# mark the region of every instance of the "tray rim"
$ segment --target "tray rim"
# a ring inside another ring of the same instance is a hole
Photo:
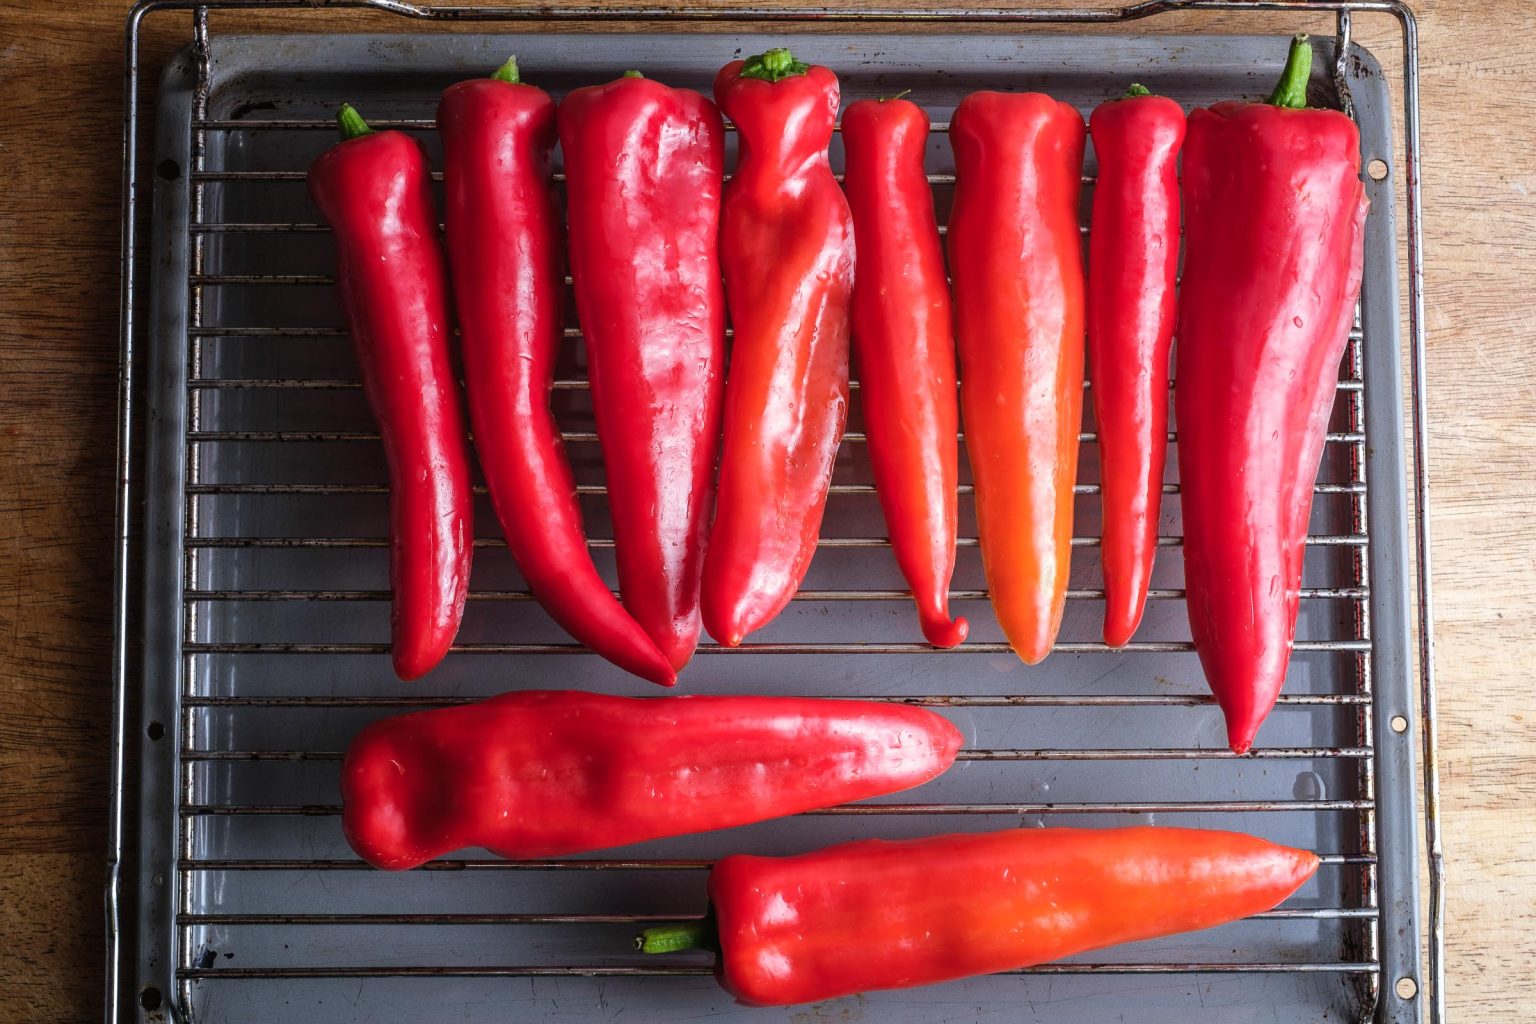
[[[1408,681],[1411,676],[1411,629],[1409,619],[1409,590],[1406,568],[1413,563],[1409,557],[1405,456],[1407,439],[1400,418],[1404,398],[1401,385],[1402,342],[1399,331],[1400,313],[1397,291],[1397,272],[1402,268],[1395,236],[1395,206],[1391,174],[1383,182],[1373,182],[1367,175],[1366,184],[1383,216],[1369,219],[1368,236],[1386,238],[1389,267],[1381,281],[1375,281],[1367,268],[1367,294],[1378,297],[1376,302],[1367,302],[1364,294],[1362,317],[1372,319],[1385,313],[1395,345],[1363,350],[1366,367],[1366,433],[1379,437],[1384,428],[1397,445],[1367,445],[1367,479],[1395,480],[1398,485],[1389,489],[1379,484],[1367,488],[1367,505],[1371,528],[1370,559],[1372,580],[1401,579],[1401,586],[1373,586],[1370,600],[1373,644],[1372,652],[1377,758],[1393,757],[1393,775],[1405,781],[1390,788],[1407,796],[1405,814],[1399,800],[1385,801],[1387,791],[1378,777],[1378,849],[1385,864],[1387,849],[1407,848],[1410,867],[1408,885],[1401,887],[1407,919],[1415,925],[1409,929],[1411,956],[1404,959],[1405,974],[1388,971],[1388,939],[1395,929],[1385,927],[1387,908],[1383,906],[1381,973],[1384,997],[1390,989],[1387,983],[1391,977],[1415,977],[1418,972],[1417,888],[1418,884],[1417,817],[1411,780],[1414,765],[1413,734],[1391,731],[1389,721],[1399,715],[1413,721],[1413,695]],[[121,991],[120,979],[121,937],[121,895],[118,871],[121,855],[125,808],[121,762],[126,741],[126,685],[133,671],[127,662],[129,612],[135,602],[127,578],[128,550],[142,542],[150,552],[155,549],[155,517],[147,514],[142,532],[130,531],[126,515],[120,515],[118,599],[118,665],[122,671],[114,674],[114,760],[112,862],[107,891],[109,938],[109,983],[108,1020],[117,1020]],[[193,46],[169,64],[160,109],[160,140],[157,152],[169,141],[172,151],[190,153],[190,113],[199,78],[197,69],[207,67],[208,50]],[[135,360],[132,335],[133,303],[131,260],[125,261],[124,289],[123,388],[121,436],[123,464],[119,498],[126,510],[132,475],[128,471],[135,440],[132,383]],[[157,181],[155,187],[157,212],[154,219],[156,274],[174,278],[185,273],[185,251],[181,255],[181,271],[173,270],[177,247],[174,215],[163,219],[158,210],[181,203],[181,219],[185,221],[187,196],[185,181]],[[163,339],[179,336],[184,343],[185,331],[167,329],[167,315],[174,325],[176,311],[159,308],[159,301],[149,304],[152,332],[163,343],[150,345],[148,376],[156,393],[184,396],[179,376],[156,363],[166,356]],[[154,559],[146,558],[141,608],[145,622],[174,622],[176,628],[164,630],[162,635],[176,638],[176,659],[180,657],[181,616],[180,601],[170,602],[170,619],[153,616],[157,606],[154,593],[167,594],[170,588],[159,589],[161,575],[151,568]],[[149,445],[145,480],[167,482],[168,488],[155,487],[145,495],[152,510],[157,494],[163,504],[169,492],[177,499],[170,503],[179,513],[184,476],[179,457],[168,466],[156,461],[156,445]],[[1390,100],[1376,60],[1356,45],[1347,52],[1361,58],[1349,77],[1373,76],[1382,82],[1382,102],[1376,112],[1386,129],[1384,153],[1390,154],[1391,127]],[[175,796],[176,780],[157,775],[152,768],[153,756],[145,756],[140,764],[144,769],[139,788],[140,793],[167,792]],[[1412,295],[1409,309],[1415,356],[1422,357],[1422,338],[1413,314],[1422,294],[1414,286],[1416,252],[1410,240],[1410,283]],[[193,4],[147,2],[136,7],[130,19],[130,60],[136,58],[137,22],[148,11],[162,8],[185,9]],[[135,124],[130,116],[125,177],[125,204],[130,205],[138,182],[134,166]],[[161,432],[178,437],[183,430],[179,422],[162,417],[153,418]],[[1003,12],[1003,16],[985,20],[1014,24],[1029,12]],[[140,742],[146,755],[153,755],[157,743],[142,732]],[[755,19],[743,17],[754,12],[725,12],[731,25]],[[1407,12],[1400,4],[1370,4],[1351,6],[1398,11]],[[1431,839],[1432,899],[1438,899],[1434,872],[1435,842]],[[143,725],[155,720],[151,701],[145,700]],[[1394,836],[1408,836],[1407,847],[1385,841],[1388,831]],[[1417,1019],[1419,999],[1409,1003],[1413,1017],[1392,1016],[1381,1019]],[[1388,680],[1402,680],[1401,693],[1390,693],[1384,683]],[[1435,971],[1435,929],[1431,930],[1431,972]],[[1433,766],[1433,748],[1429,746],[1424,767],[1427,775]],[[802,21],[813,15],[800,10],[784,20]],[[132,236],[132,218],[125,218],[125,247]],[[1384,905],[1387,900],[1388,880],[1384,875],[1379,886]],[[290,37],[264,35],[245,38],[267,42]],[[1384,632],[1390,630],[1402,643],[1383,643]],[[1378,594],[1392,599],[1392,607],[1378,608]],[[188,116],[164,116],[168,111],[185,109]],[[146,652],[151,651],[151,630],[145,629]],[[1410,192],[1418,187],[1411,167],[1409,175]],[[578,8],[559,20],[577,20]],[[870,12],[851,12],[853,16],[866,21]],[[1443,998],[1437,977],[1435,986],[1436,1002]],[[1424,714],[1426,732],[1430,729],[1432,714]],[[151,407],[164,411],[166,405],[150,400]],[[139,891],[152,891],[152,877],[141,880],[150,883]],[[1390,359],[1390,365],[1376,366],[1375,359]],[[172,577],[179,593],[179,567]],[[174,885],[165,887],[174,902]],[[185,308],[183,304],[180,326],[185,327]],[[179,706],[179,685],[172,692]],[[1389,707],[1383,704],[1384,697],[1394,697]],[[1417,210],[1410,198],[1410,218]],[[1410,238],[1418,228],[1416,219],[1410,230]],[[1422,399],[1422,387],[1416,387],[1416,398]],[[1432,699],[1432,684],[1423,690]],[[157,659],[146,653],[146,665]],[[1384,660],[1383,647],[1393,648]],[[392,39],[405,33],[384,33]],[[384,6],[369,2],[354,6]],[[1168,7],[1157,3],[1140,7]],[[157,858],[141,858],[141,874],[145,861]],[[136,66],[129,79],[136,81]],[[166,930],[174,940],[174,927]],[[1249,4],[1232,4],[1236,7],[1253,7]],[[1406,34],[1412,21],[1405,21]],[[1388,812],[1388,804],[1399,809]],[[1432,803],[1433,791],[1426,789]],[[1410,157],[1410,164],[1416,157],[1416,150]],[[1370,381],[1379,381],[1374,390]],[[892,33],[903,37],[911,33]],[[1421,637],[1421,655],[1425,648]],[[141,845],[147,836],[141,833]]]

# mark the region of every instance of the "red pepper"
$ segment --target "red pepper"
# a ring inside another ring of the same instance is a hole
[[[956,191],[947,240],[957,316],[963,422],[974,485],[982,559],[994,611],[1011,646],[1026,663],[1035,664],[1049,653],[1062,619],[1069,574],[1084,365],[1084,304],[1081,241],[1078,213],[1085,126],[1076,109],[1044,95],[977,92],[963,99],[952,118],[951,137],[956,163]]]
[[[719,208],[724,169],[723,126],[714,104],[696,92],[668,87],[631,73],[607,85],[576,89],[563,101],[557,118],[566,174],[571,263],[578,316],[586,339],[596,423],[604,458],[623,603],[676,670],[692,657],[700,627],[700,587],[723,391],[725,309],[718,263]]]
[[[574,479],[549,402],[562,333],[563,273],[561,226],[551,175],[551,152],[555,142],[555,104],[544,91],[519,82],[515,60],[509,60],[493,77],[457,83],[445,92],[436,117],[445,155],[446,229],[462,340],[469,409],[481,465],[512,556],[537,600],[573,637],[630,672],[667,686],[675,681],[675,671],[637,622],[626,612],[599,575],[588,550]]]
[[[1100,104],[1089,121],[1098,167],[1092,212],[1087,299],[1088,368],[1099,445],[1102,511],[1102,560],[1105,588],[1104,641],[1114,648],[1129,642],[1142,618],[1157,544],[1159,513],[1167,446],[1169,354],[1175,319],[1180,210],[1176,163],[1185,133],[1186,118],[1177,103],[1134,84],[1126,97]]]
[[[365,728],[350,744],[342,770],[343,824],[349,843],[365,860],[381,868],[404,869],[465,846],[483,846],[507,858],[536,858],[608,848],[663,837],[730,827],[907,789],[937,776],[951,764],[962,741],[959,731],[944,718],[923,708],[855,701],[802,698],[692,696],[641,700],[581,692],[525,691],[480,702],[382,720]]]
[[[854,236],[848,205],[832,173],[827,153],[838,105],[839,87],[831,70],[796,62],[788,51],[780,49],[722,67],[715,80],[716,101],[738,127],[739,161],[726,191],[721,234],[722,265],[734,334],[727,394],[718,502],[705,568],[703,622],[717,642],[733,647],[772,619],[793,598],[813,556],[847,410],[850,306],[854,266]]]
[[[1140,827],[1108,830],[1022,829],[897,841],[863,840],[792,857],[730,856],[716,864],[707,884],[713,913],[702,921],[649,929],[635,943],[645,952],[669,952],[702,944],[718,950],[716,973],[722,986],[744,1004],[779,1005],[813,1002],[870,990],[904,988],[1031,966],[1106,946],[1219,925],[1273,908],[1314,875],[1318,857],[1236,832]]]
[[[390,474],[392,644],[394,671],[408,681],[427,673],[444,658],[458,630],[467,594],[472,545],[472,501],[465,426],[450,355],[449,286],[439,239],[427,158],[419,143],[398,131],[373,132],[353,108],[343,105],[339,117],[343,141],[321,156],[309,170],[309,192],[333,230],[337,248],[339,289],[368,400],[379,426]]]
[[[1183,164],[1186,209],[1186,255],[1178,327],[1176,407],[1187,601],[1191,632],[1207,679],[1224,713],[1231,748],[1246,752],[1283,685],[1293,643],[1312,495],[1362,274],[1365,200],[1356,125],[1342,113],[1304,107],[1312,50],[1303,35],[1292,46],[1284,75],[1269,103],[1225,102],[1191,114]]]
[[[948,285],[931,190],[923,167],[929,119],[919,106],[901,98],[853,102],[844,112],[845,188],[853,216],[858,255],[852,310],[853,344],[857,359],[866,442],[893,551],[916,601],[924,637],[937,647],[954,647],[965,639],[969,627],[964,617],[950,621],[948,591],[956,558],[958,457],[958,407],[954,336]]]

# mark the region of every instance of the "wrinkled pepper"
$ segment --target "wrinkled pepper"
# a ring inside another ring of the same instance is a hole
[[[961,644],[970,629],[965,618],[950,619],[948,591],[956,560],[958,457],[958,405],[955,347],[950,296],[931,190],[923,166],[929,123],[922,108],[903,98],[856,101],[843,112],[844,184],[853,217],[858,258],[853,295],[852,330],[866,442],[893,552],[914,595],[923,634],[929,643],[946,648]]]
[[[978,92],[965,97],[952,116],[951,137],[956,163],[956,190],[947,239],[959,346],[963,429],[973,478],[982,561],[994,611],[1009,643],[1025,663],[1034,664],[1048,655],[1062,621],[1069,575],[1084,370],[1084,279],[1078,211],[1085,133],[1083,118],[1073,107],[1042,94]]]
[[[436,117],[444,148],[445,224],[462,345],[467,394],[476,447],[492,501],[511,553],[536,600],[577,640],[626,670],[665,686],[676,680],[672,666],[603,582],[589,552],[573,475],[549,401],[563,329],[563,229],[553,188],[551,156],[555,140],[555,104],[543,90],[520,82],[516,61],[511,59],[491,77],[461,82],[445,91]]]
[[[725,309],[718,259],[720,200],[724,171],[723,124],[716,106],[697,92],[671,88],[632,72],[609,84],[576,89],[563,100],[557,118],[567,184],[570,259],[578,318],[586,340],[594,413],[605,464],[622,602],[675,669],[681,669],[695,652],[700,626],[700,591],[723,394]]]
[[[1246,752],[1283,686],[1294,637],[1311,503],[1338,378],[1361,282],[1366,201],[1361,180],[1358,130],[1341,112],[1307,108],[1305,95],[1312,53],[1305,36],[1296,37],[1279,85],[1267,103],[1223,102],[1191,114],[1183,162],[1186,215],[1186,253],[1179,317],[1175,393],[1187,601],[1192,637],[1207,679],[1225,716],[1229,745]]]
[[[462,847],[483,846],[506,858],[538,858],[614,847],[656,838],[730,827],[907,789],[932,779],[953,763],[962,735],[947,719],[925,709],[894,704],[808,698],[695,696],[643,699],[570,691],[524,691],[480,702],[385,719],[367,726],[351,743],[342,768],[343,824],[348,841],[360,856],[377,867],[403,870]]]
[[[736,169],[726,189],[721,230],[721,260],[734,335],[727,388],[718,500],[705,567],[703,611],[706,630],[721,644],[735,646],[778,614],[794,596],[814,553],[848,405],[850,305],[854,271],[854,231],[848,206],[827,157],[839,101],[838,79],[827,68],[797,62],[787,50],[778,49],[724,66],[715,79],[716,100],[738,128],[739,151]]]
[[[344,104],[338,116],[343,141],[318,158],[308,173],[309,193],[332,228],[337,250],[339,291],[369,404],[378,424],[389,469],[392,658],[395,673],[405,681],[425,675],[443,659],[458,631],[467,594],[472,548],[472,501],[466,429],[450,354],[449,283],[439,238],[427,157],[419,142],[398,131],[373,132],[353,107]]]
[[[791,857],[730,856],[718,862],[708,880],[710,912],[703,920],[647,929],[635,942],[642,952],[666,953],[696,946],[715,949],[717,979],[737,1000],[750,1005],[785,1005],[819,1001],[871,990],[909,987],[1028,967],[1097,948],[1219,925],[1270,909],[1289,896],[1314,874],[1319,862],[1314,854],[1232,832],[1156,827],[1108,829],[1023,829],[895,841],[863,840]]]
[[[1175,285],[1179,252],[1180,209],[1177,162],[1187,120],[1178,104],[1134,84],[1125,97],[1102,103],[1090,117],[1090,133],[1099,167],[1092,205],[1087,290],[1087,369],[1094,407],[1100,462],[1102,519],[1101,557],[1105,591],[1104,641],[1114,648],[1129,642],[1142,618],[1157,544],[1162,485],[1168,444],[1169,356],[1176,314]]]

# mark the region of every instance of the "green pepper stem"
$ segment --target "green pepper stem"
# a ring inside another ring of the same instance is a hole
[[[515,55],[511,55],[504,64],[494,71],[490,77],[495,80],[516,84],[521,83],[520,72]]]
[[[808,71],[808,65],[795,59],[790,50],[786,48],[772,48],[761,54],[749,58],[745,61],[739,74],[740,78],[753,78],[776,82],[788,77],[804,74]]]
[[[1153,95],[1151,91],[1143,85],[1138,83],[1132,83],[1122,98],[1133,98],[1149,96]]]
[[[628,79],[644,78],[643,73],[637,70],[628,70],[623,73],[622,77]]]
[[[1278,107],[1303,110],[1306,106],[1306,92],[1311,70],[1313,55],[1308,36],[1304,32],[1293,37],[1285,66],[1280,79],[1267,102]]]
[[[345,103],[340,107],[337,116],[338,125],[343,141],[350,140],[374,133],[374,131],[352,105]]]
[[[634,948],[642,953],[653,954],[671,953],[692,949],[718,949],[718,939],[713,920],[708,917],[702,919],[657,926],[645,929],[634,940]]]

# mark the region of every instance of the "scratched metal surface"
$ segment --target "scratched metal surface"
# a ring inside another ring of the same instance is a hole
[[[1032,669],[1005,651],[984,597],[970,494],[964,493],[955,609],[972,619],[971,642],[952,654],[925,649],[884,535],[861,439],[857,391],[819,549],[800,599],[740,653],[701,648],[678,692],[815,694],[913,701],[937,708],[965,731],[967,751],[952,771],[921,789],[851,808],[535,865],[500,864],[473,850],[403,875],[366,870],[344,844],[336,811],[338,754],[360,725],[391,713],[539,685],[652,696],[655,689],[576,649],[524,593],[483,494],[478,497],[473,592],[456,652],[428,679],[405,686],[389,672],[385,470],[333,292],[331,242],[306,194],[302,172],[333,140],[329,116],[346,99],[376,122],[399,118],[437,154],[430,122],[441,87],[518,55],[526,78],[558,94],[634,67],[669,83],[706,89],[719,64],[783,36],[596,34],[213,37],[205,96],[187,56],[168,71],[160,102],[153,277],[144,717],[163,733],[144,742],[142,870],[139,945],[140,976],[161,986],[169,1010],[199,1021],[716,1019],[750,1021],[1210,1021],[1359,1019],[1375,1012],[1382,964],[1416,963],[1409,773],[1378,760],[1378,717],[1407,707],[1406,637],[1392,608],[1408,584],[1399,532],[1377,533],[1403,516],[1391,183],[1367,182],[1374,200],[1363,323],[1346,356],[1314,508],[1298,643],[1287,686],[1251,757],[1231,758],[1189,642],[1183,605],[1176,467],[1170,462],[1154,597],[1131,650],[1111,653],[1099,644],[1097,451],[1086,411],[1072,586],[1059,652]],[[702,912],[706,863],[727,852],[790,853],[856,837],[1150,822],[1244,830],[1324,854],[1319,875],[1277,912],[1209,931],[1096,952],[1030,971],[791,1009],[738,1008],[708,977],[708,957],[642,958],[628,947],[637,924]],[[910,89],[941,128],[961,96],[977,88],[1044,89],[1087,110],[1135,79],[1190,106],[1265,92],[1284,58],[1284,39],[1244,37],[859,35],[823,32],[794,39],[797,56],[835,68],[849,100]],[[556,405],[577,470],[598,564],[612,579],[612,550],[578,336],[569,338]],[[1386,83],[1363,53],[1350,80],[1367,156],[1390,153]],[[935,131],[928,156],[942,218],[952,189],[948,135]]]

